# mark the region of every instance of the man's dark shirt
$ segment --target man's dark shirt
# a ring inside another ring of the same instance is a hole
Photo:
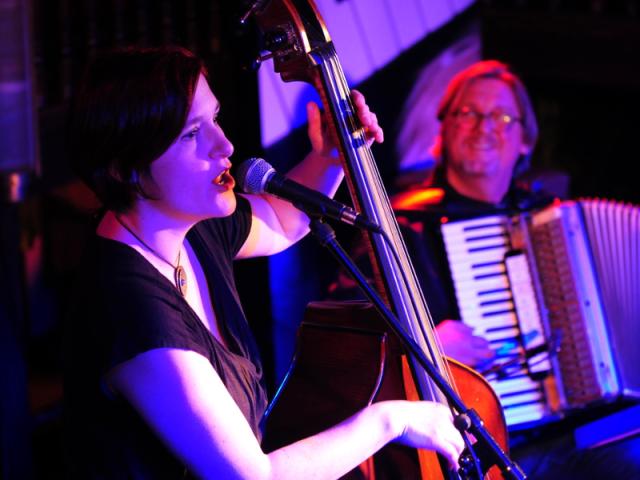
[[[544,193],[534,193],[514,185],[499,204],[492,204],[471,199],[457,192],[443,179],[436,177],[436,182],[429,188],[440,189],[443,194],[438,202],[422,206],[420,209],[404,210],[395,210],[406,245],[427,303],[436,324],[445,319],[459,319],[460,315],[457,304],[440,225],[446,222],[469,219],[492,215],[503,215],[507,216],[544,207],[552,201],[552,197]]]

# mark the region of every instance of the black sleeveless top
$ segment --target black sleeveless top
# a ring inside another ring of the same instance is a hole
[[[241,307],[233,275],[232,260],[246,239],[251,225],[250,205],[246,199],[238,196],[238,207],[232,216],[200,222],[186,236],[205,272],[216,315],[228,347],[218,342],[202,323],[173,285],[136,251],[119,242],[98,237],[94,238],[84,258],[66,327],[65,419],[66,441],[70,462],[70,476],[83,479],[106,478],[146,479],[151,478],[189,478],[185,468],[166,448],[138,414],[123,398],[115,397],[104,389],[102,379],[107,371],[141,353],[158,348],[177,348],[195,351],[208,359],[245,416],[257,438],[261,438],[259,424],[267,403],[258,351]]]

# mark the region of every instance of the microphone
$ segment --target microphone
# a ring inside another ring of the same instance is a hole
[[[238,166],[236,176],[238,183],[243,192],[253,194],[269,193],[289,202],[309,215],[325,216],[353,226],[360,227],[378,233],[382,232],[382,228],[354,210],[354,209],[334,200],[323,194],[285,177],[284,175],[277,173],[273,166],[261,158],[250,158]]]

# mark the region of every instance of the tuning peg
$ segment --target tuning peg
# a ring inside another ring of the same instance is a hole
[[[272,53],[268,53],[257,57],[251,64],[249,68],[253,71],[257,71],[260,67],[262,63],[272,58],[275,55]]]

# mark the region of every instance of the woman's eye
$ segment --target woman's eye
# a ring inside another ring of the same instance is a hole
[[[190,140],[195,138],[197,135],[200,129],[196,128],[188,132],[182,136],[182,139],[186,140]]]

